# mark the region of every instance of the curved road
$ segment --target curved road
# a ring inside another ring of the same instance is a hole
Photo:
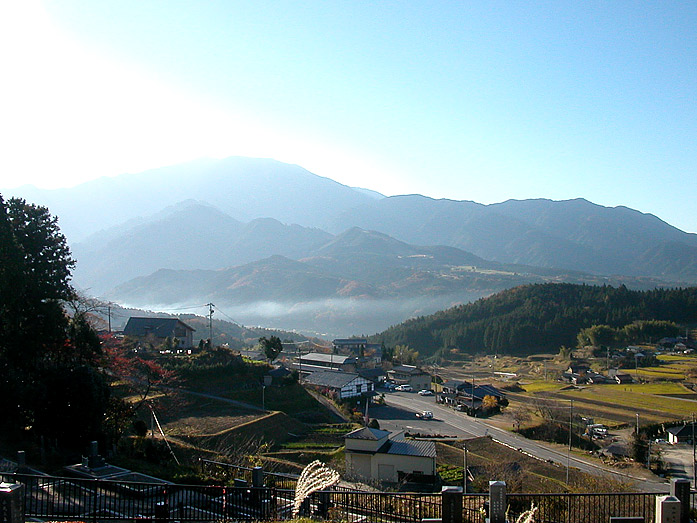
[[[590,474],[611,474],[626,480],[636,481],[643,491],[652,492],[669,492],[669,483],[630,475],[581,459],[576,456],[555,449],[537,441],[531,440],[492,425],[483,420],[470,417],[451,408],[435,403],[435,397],[421,396],[414,393],[392,392],[384,394],[388,408],[384,418],[379,417],[382,413],[380,408],[371,410],[371,415],[379,420],[381,428],[388,430],[407,430],[413,432],[431,433],[436,432],[440,434],[468,438],[490,436],[498,442],[527,454],[537,459],[552,461],[564,467],[569,466]],[[434,421],[420,421],[412,413],[429,410],[434,413]],[[400,416],[399,411],[408,411],[407,416]],[[433,423],[443,423],[434,428]]]

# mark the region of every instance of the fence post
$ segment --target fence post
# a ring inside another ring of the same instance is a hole
[[[506,491],[506,483],[503,481],[489,481],[489,523],[505,523],[506,510],[507,506]]]
[[[463,487],[449,486],[442,487],[441,495],[442,523],[463,523]]]
[[[686,479],[672,479],[670,487],[670,495],[675,497],[680,500],[681,504],[680,517],[680,523],[689,523],[690,519],[691,498],[690,491],[690,481]]]
[[[674,496],[656,496],[656,515],[655,519],[656,523],[679,523],[681,515],[681,503],[679,499]]]
[[[0,522],[7,523],[24,523],[24,485],[1,482],[0,485]]]
[[[252,483],[253,487],[264,487],[264,472],[262,467],[257,466],[252,469]]]

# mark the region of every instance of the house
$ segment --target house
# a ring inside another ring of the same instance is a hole
[[[318,371],[311,374],[305,378],[304,383],[313,386],[323,394],[340,399],[344,399],[373,393],[374,387],[372,382],[354,373],[349,373],[334,371]]]
[[[625,374],[617,373],[614,376],[615,382],[618,384],[628,384],[633,383],[633,379],[629,374]]]
[[[361,355],[362,351],[366,348],[367,342],[366,338],[352,338],[348,339],[333,339],[332,344],[333,350],[338,353]]]
[[[281,365],[267,372],[267,376],[271,376],[272,381],[272,385],[279,386],[292,376],[292,373],[289,369],[282,365]]]
[[[697,427],[693,427],[691,423],[678,426],[671,427],[666,430],[668,442],[671,444],[686,443],[691,442],[693,437],[694,431],[697,431]]]
[[[349,339],[336,339],[332,341],[332,348],[334,352],[338,354],[351,355],[361,360],[363,365],[373,364],[372,365],[380,364],[382,360],[382,344],[368,343],[365,338],[351,338]]]
[[[371,381],[376,385],[383,384],[386,379],[386,374],[384,370],[378,366],[374,368],[359,368],[356,372],[362,377],[367,379]]]
[[[415,390],[429,389],[431,386],[431,375],[414,366],[408,365],[399,365],[388,371],[387,372],[388,377],[396,383],[399,384],[409,384]]]
[[[365,481],[374,480],[392,482],[398,482],[417,478],[427,481],[434,481],[436,476],[436,450],[434,441],[427,441],[407,440],[402,432],[394,434],[386,431],[365,427],[353,431],[345,436],[345,456],[346,470]]]
[[[573,363],[569,365],[569,366],[566,372],[571,374],[584,375],[590,370],[589,365],[582,363]]]
[[[455,395],[459,392],[463,392],[467,389],[472,389],[472,384],[467,382],[456,380],[449,380],[441,384],[442,393],[447,394],[451,394]]]
[[[178,340],[178,348],[189,349],[193,347],[193,335],[194,329],[177,318],[160,318],[138,317],[130,317],[124,329],[124,335],[136,338],[151,339],[157,344],[161,344],[168,338],[174,339]]]
[[[488,384],[476,385],[471,382],[460,381],[456,380],[450,380],[443,383],[441,387],[442,390],[436,394],[436,402],[454,406],[456,409],[466,411],[473,415],[482,408],[483,400],[486,396],[491,396],[500,402],[505,399],[505,395],[495,387]]]

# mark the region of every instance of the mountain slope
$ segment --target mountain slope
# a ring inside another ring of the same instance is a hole
[[[152,213],[181,201],[191,199],[205,201],[238,220],[246,222],[258,218],[270,217],[285,223],[294,223],[311,227],[326,228],[333,215],[376,199],[376,193],[351,188],[329,179],[315,175],[300,167],[267,159],[233,157],[222,160],[209,159],[132,174],[126,174],[111,178],[102,178],[67,189],[43,190],[28,186],[9,191],[6,195],[21,196],[34,203],[48,206],[52,213],[59,216],[61,229],[70,242],[76,242],[99,230],[120,224],[132,218]]]
[[[406,321],[375,336],[374,340],[390,346],[408,345],[427,357],[442,349],[455,348],[468,353],[488,353],[529,354],[537,352],[556,352],[561,345],[575,346],[577,333],[583,328],[604,324],[617,328],[639,320],[663,320],[689,324],[697,323],[697,287],[682,289],[664,289],[648,291],[632,291],[623,286],[618,287],[563,284],[521,285],[473,303],[456,307],[427,316]]]
[[[596,205],[581,199],[564,201],[539,200],[511,201],[486,206],[466,201],[436,200],[417,195],[390,197],[364,204],[358,208],[341,213],[332,226],[341,229],[353,226],[380,231],[404,242],[416,244],[436,244],[456,247],[492,261],[591,272],[598,274],[652,277],[669,279],[691,283],[697,282],[693,247],[697,247],[697,235],[683,232],[653,216],[623,207],[611,208]],[[660,248],[666,241],[673,246]]]
[[[218,269],[250,262],[276,254],[292,257],[299,257],[330,239],[331,235],[318,229],[284,225],[271,218],[253,220],[247,224],[241,223],[211,206],[199,202],[187,201],[171,207],[151,217],[137,220],[132,227],[117,227],[89,238],[73,246],[73,254],[78,261],[74,275],[74,284],[95,294],[101,294],[118,285],[136,277],[148,275],[159,269]]]

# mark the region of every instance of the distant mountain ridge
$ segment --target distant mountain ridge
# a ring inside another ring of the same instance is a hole
[[[389,197],[364,204],[359,208],[340,214],[332,227],[339,229],[352,225],[368,229],[376,229],[402,241],[418,244],[428,243],[456,247],[492,261],[592,272],[598,274],[654,277],[691,283],[697,281],[697,235],[683,232],[653,216],[623,207],[611,208],[600,206],[582,199],[562,201],[543,200],[509,201],[497,204],[485,205],[465,201],[435,200],[419,195]]]
[[[70,189],[46,191],[25,187],[9,193],[49,207],[69,240],[77,265],[73,282],[87,292],[141,306],[228,299],[240,306],[264,303],[264,314],[248,316],[253,322],[285,316],[289,320],[305,320],[302,311],[313,317],[312,328],[322,330],[323,318],[343,335],[384,329],[386,322],[396,322],[525,283],[556,281],[621,284],[640,289],[697,284],[697,235],[685,233],[654,216],[624,207],[607,208],[584,200],[511,200],[491,205],[410,195],[386,197],[368,189],[351,188],[292,165],[269,159],[237,158],[206,160],[139,173],[95,180]]]

